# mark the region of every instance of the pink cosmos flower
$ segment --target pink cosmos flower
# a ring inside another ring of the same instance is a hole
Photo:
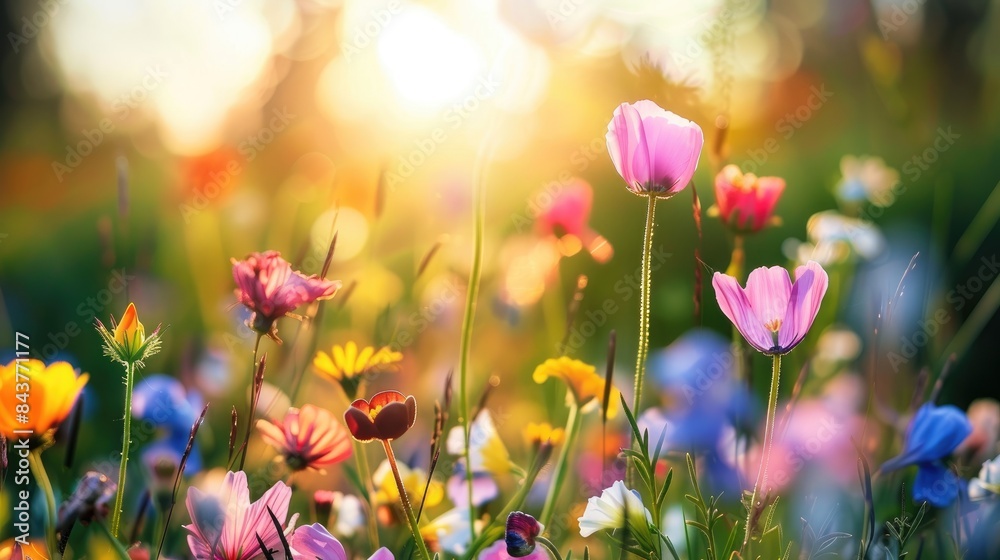
[[[333,536],[327,530],[321,523],[310,524],[298,528],[289,541],[290,548],[292,553],[292,560],[348,560],[349,557],[341,543]],[[393,554],[387,549],[383,547],[370,556],[368,560],[394,560]]]
[[[733,277],[717,272],[713,275],[713,285],[720,308],[749,343],[760,352],[771,355],[787,353],[805,337],[814,321],[828,286],[828,277],[822,266],[810,260],[806,265],[796,268],[794,285],[790,280],[788,273],[783,267],[760,267],[750,273],[744,290]]]
[[[477,560],[510,560],[514,557],[509,554],[505,540],[501,539],[481,551]],[[550,557],[543,547],[538,547],[525,556],[520,557],[529,560],[549,560]]]
[[[207,494],[194,487],[189,488],[186,504],[192,523],[183,527],[191,533],[187,538],[189,547],[195,557],[202,560],[248,560],[261,556],[257,535],[270,550],[279,550],[282,546],[277,529],[268,513],[269,508],[281,525],[285,525],[292,490],[281,481],[277,482],[255,502],[251,503],[246,475],[241,471],[227,473],[218,494]],[[289,525],[294,525],[294,517]]]
[[[235,292],[239,303],[245,305],[253,314],[249,326],[258,332],[279,340],[274,322],[302,305],[318,300],[331,298],[341,286],[341,281],[330,281],[314,276],[306,276],[292,269],[291,265],[281,257],[278,251],[267,251],[263,253],[252,253],[243,261],[231,260],[233,267],[233,275],[237,288]]]
[[[306,403],[301,409],[290,408],[281,423],[275,423],[265,420],[258,420],[257,427],[261,432],[264,441],[281,452],[290,468],[294,470],[311,469],[322,471],[324,467],[339,463],[350,457],[352,452],[351,434],[329,411]]]
[[[608,149],[616,169],[634,194],[669,197],[684,189],[691,179],[697,166],[704,141],[702,129],[695,123],[663,109],[650,100],[642,100],[632,104],[624,103],[617,108],[609,125],[606,137]]]
[[[736,230],[754,232],[763,229],[771,217],[779,198],[785,187],[785,180],[777,177],[758,177],[751,173],[743,174],[737,165],[726,165],[715,178],[715,190],[718,212],[723,222]]]

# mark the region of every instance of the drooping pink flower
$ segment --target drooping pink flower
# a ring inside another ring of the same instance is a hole
[[[615,111],[606,136],[608,149],[616,169],[625,181],[629,190],[638,195],[653,195],[659,197],[669,197],[684,189],[690,181],[697,166],[704,141],[702,129],[695,123],[663,109],[650,100],[642,100],[633,104],[623,103]]]
[[[592,187],[583,179],[574,179],[553,194],[551,202],[541,211],[536,221],[536,229],[542,236],[553,236],[559,238],[559,250],[565,256],[571,256],[584,247],[599,262],[604,263],[613,256],[613,247],[605,238],[591,228],[589,224],[593,201]]]
[[[322,471],[323,467],[340,463],[351,456],[352,448],[351,434],[329,411],[306,403],[301,409],[290,408],[280,423],[273,423],[267,420],[258,420],[257,427],[261,432],[264,441],[281,452],[286,462],[293,470],[312,469]]]
[[[760,267],[750,273],[745,289],[740,286],[736,278],[717,272],[713,275],[713,285],[720,308],[749,343],[760,352],[771,355],[787,353],[805,337],[814,321],[828,286],[828,275],[816,261],[809,261],[806,265],[796,268],[794,285],[790,280],[788,273],[783,267]]]
[[[770,219],[780,196],[785,188],[785,180],[777,177],[758,177],[751,173],[743,174],[737,165],[726,165],[715,178],[715,190],[718,213],[724,223],[738,231],[755,232],[764,228]]]
[[[232,258],[233,276],[237,286],[235,291],[238,301],[253,313],[249,325],[258,332],[277,339],[277,332],[274,323],[301,305],[332,297],[341,286],[341,282],[325,280],[314,275],[308,276],[292,269],[291,265],[281,257],[278,251],[267,251],[263,253],[251,253],[243,262]]]
[[[261,556],[257,535],[270,550],[278,550],[282,546],[277,529],[268,513],[269,508],[281,525],[285,526],[292,489],[279,480],[255,502],[251,502],[245,472],[228,472],[217,494],[208,494],[192,486],[188,491],[186,504],[192,523],[183,527],[190,532],[187,538],[190,550],[196,558],[204,560],[248,560]]]

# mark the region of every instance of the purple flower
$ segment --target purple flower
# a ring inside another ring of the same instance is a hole
[[[277,529],[268,513],[268,508],[283,526],[288,516],[288,507],[292,490],[281,481],[277,482],[255,502],[251,503],[246,475],[240,472],[228,472],[217,495],[207,494],[195,487],[189,488],[186,504],[192,523],[183,527],[191,533],[187,538],[189,547],[195,557],[204,560],[249,560],[260,555],[259,537],[269,549],[276,550],[282,547]]]
[[[527,556],[535,550],[535,540],[541,529],[540,525],[535,518],[528,514],[518,511],[514,511],[509,514],[506,522],[505,539],[507,551],[511,557],[518,558]]]
[[[751,271],[744,290],[735,278],[718,272],[713,275],[713,282],[717,300],[723,312],[752,346],[762,353],[771,355],[787,353],[805,338],[812,325],[828,286],[828,275],[818,263],[811,261],[795,270],[795,284],[790,281],[787,271],[781,267],[762,267]]]
[[[642,100],[633,104],[623,103],[615,111],[606,136],[608,150],[617,171],[625,181],[629,190],[638,195],[653,195],[659,197],[669,197],[684,189],[691,179],[697,166],[704,141],[702,129],[695,123],[663,109],[650,100]]]
[[[249,325],[258,332],[277,339],[277,333],[274,322],[304,304],[332,297],[341,285],[341,281],[330,281],[314,276],[306,276],[292,269],[291,265],[281,257],[278,251],[268,251],[263,253],[251,253],[243,262],[232,258],[233,274],[237,287],[235,292],[239,302],[253,313]]]
[[[972,431],[972,426],[965,414],[956,407],[949,405],[938,407],[928,402],[920,408],[909,425],[902,453],[883,464],[881,471],[886,472],[914,465],[919,468],[913,486],[914,500],[919,501],[926,501],[937,507],[946,507],[957,498],[959,490],[959,479],[942,464],[942,460],[951,454]]]

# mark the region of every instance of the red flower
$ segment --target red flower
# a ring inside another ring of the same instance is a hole
[[[718,212],[723,222],[739,231],[756,232],[765,227],[770,220],[775,207],[785,187],[785,181],[777,177],[758,177],[751,173],[743,174],[736,165],[726,165],[715,178],[715,190]]]
[[[277,339],[277,333],[274,322],[300,306],[317,300],[332,298],[341,285],[341,281],[330,281],[314,276],[306,276],[292,269],[291,265],[281,257],[278,251],[268,251],[263,253],[252,253],[243,262],[232,259],[234,279],[237,285],[236,295],[239,302],[246,306],[253,313],[249,325],[256,331]]]
[[[369,401],[359,399],[353,402],[345,414],[345,421],[354,438],[361,442],[367,442],[376,439],[387,441],[398,439],[414,424],[416,412],[416,404],[414,396],[405,396],[397,391],[384,391],[374,395]]]

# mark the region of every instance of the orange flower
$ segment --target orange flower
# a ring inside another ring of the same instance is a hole
[[[114,340],[123,347],[128,354],[135,355],[137,351],[143,344],[145,340],[145,333],[143,325],[138,319],[137,313],[134,303],[129,303],[128,307],[123,315],[121,320],[114,328]]]
[[[597,374],[594,366],[564,356],[554,359],[549,359],[537,367],[533,373],[533,380],[539,384],[545,383],[550,377],[556,377],[566,383],[576,401],[577,405],[585,412],[603,401],[605,386],[605,379]],[[609,396],[608,411],[608,417],[613,418],[617,413],[619,393],[612,385]]]
[[[353,402],[351,406],[345,413],[345,421],[354,438],[361,442],[367,442],[376,439],[387,441],[398,439],[412,426],[415,420],[416,408],[415,398],[411,396],[405,396],[397,391],[384,391],[374,395],[369,401],[359,399]]]
[[[77,376],[73,367],[68,362],[56,362],[48,366],[39,360],[31,359],[19,363],[15,360],[0,368],[0,433],[11,439],[16,439],[15,430],[32,430],[35,436],[41,436],[56,428],[71,411],[77,397],[88,380],[88,374]]]

